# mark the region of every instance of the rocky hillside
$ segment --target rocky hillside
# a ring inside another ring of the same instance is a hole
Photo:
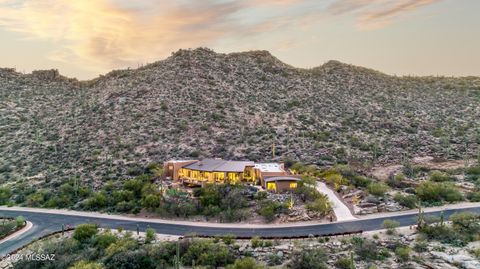
[[[400,162],[403,158],[426,155],[447,159],[457,159],[476,156],[479,152],[480,134],[480,78],[408,77],[389,76],[376,71],[332,61],[312,69],[298,69],[283,63],[265,51],[222,54],[201,48],[193,50],[180,50],[167,59],[136,69],[117,70],[90,81],[79,81],[63,77],[54,70],[21,74],[12,69],[0,69],[0,184],[28,178],[42,184],[50,184],[77,176],[84,182],[99,184],[107,179],[120,178],[151,162],[160,162],[168,158],[207,157],[221,157],[229,159],[276,160],[293,159],[322,166],[340,162],[363,164]],[[275,158],[272,157],[272,144],[275,144]]]

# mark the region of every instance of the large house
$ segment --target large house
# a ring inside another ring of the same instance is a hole
[[[265,190],[276,192],[283,192],[297,188],[297,182],[301,179],[297,176],[291,175],[284,167],[283,163],[257,163],[250,161],[231,161],[219,159],[204,159],[202,160],[171,160],[164,163],[165,173],[167,177],[173,180],[198,185],[202,185],[207,183],[216,184],[226,183],[235,184],[240,184],[261,185]]]

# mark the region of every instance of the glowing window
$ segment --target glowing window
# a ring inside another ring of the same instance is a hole
[[[295,182],[291,183],[289,184],[291,185],[289,185],[291,189],[297,188],[297,183]]]
[[[276,191],[276,183],[274,182],[267,182],[267,190],[272,190]]]

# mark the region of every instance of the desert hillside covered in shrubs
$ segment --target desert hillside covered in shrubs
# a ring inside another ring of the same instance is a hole
[[[159,163],[170,158],[221,157],[227,159],[248,159],[256,161],[279,161],[292,160],[324,167],[340,163],[355,164],[366,167],[376,164],[398,163],[417,156],[431,156],[445,160],[475,158],[479,155],[480,131],[480,77],[451,78],[447,77],[396,77],[368,69],[331,61],[311,69],[296,68],[283,63],[266,51],[255,51],[225,54],[217,53],[205,48],[191,50],[179,50],[166,59],[135,69],[117,70],[89,81],[80,81],[63,77],[56,70],[36,71],[30,74],[23,74],[7,68],[0,69],[0,185],[28,180],[29,184],[54,188],[63,182],[74,179],[83,185],[97,188],[109,180],[123,179],[131,175],[142,174],[139,170],[154,162]],[[272,144],[276,146],[272,157]]]

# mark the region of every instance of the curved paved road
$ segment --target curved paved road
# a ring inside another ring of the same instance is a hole
[[[88,216],[68,215],[68,212],[62,213],[39,212],[19,210],[0,208],[0,216],[15,217],[21,215],[34,224],[33,228],[18,237],[6,242],[0,244],[0,256],[3,256],[15,250],[37,238],[50,233],[61,230],[62,224],[78,225],[84,223],[98,223],[100,227],[113,229],[121,227],[124,229],[135,231],[138,224],[142,232],[148,227],[152,227],[159,233],[173,235],[182,235],[194,233],[200,235],[211,236],[225,234],[233,234],[239,237],[261,236],[266,237],[296,237],[312,235],[322,235],[355,231],[368,231],[382,229],[382,224],[385,219],[392,219],[398,221],[401,226],[407,226],[415,224],[417,213],[401,213],[394,215],[366,218],[348,221],[323,224],[297,224],[277,226],[242,227],[241,225],[212,225],[214,226],[171,223],[161,223],[144,219],[125,218],[121,219],[104,215],[100,217]],[[480,205],[475,207],[452,209],[439,209],[435,211],[425,213],[426,216],[439,216],[443,210],[445,218],[456,212],[468,211],[480,213]]]

